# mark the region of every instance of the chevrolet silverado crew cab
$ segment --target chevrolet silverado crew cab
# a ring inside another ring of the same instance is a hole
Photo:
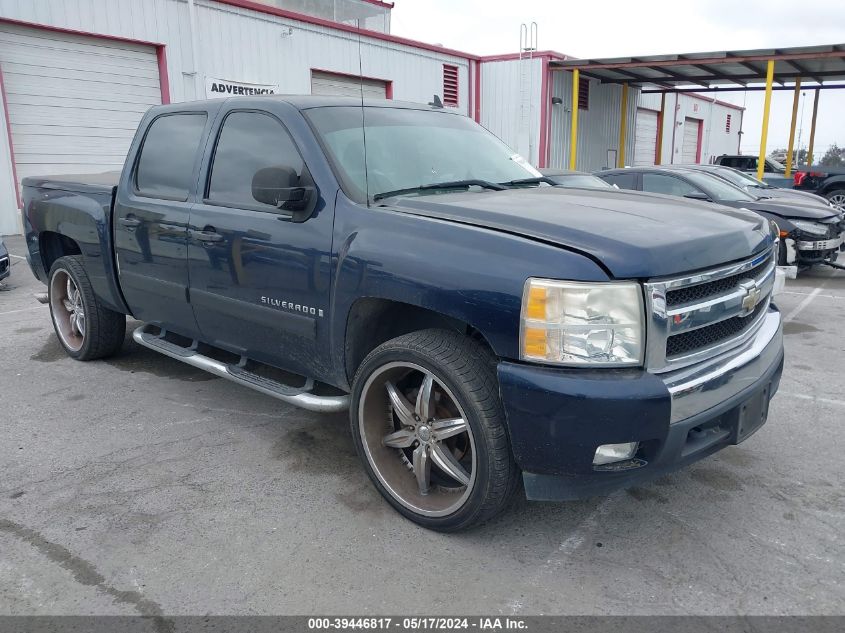
[[[30,266],[46,287],[57,337],[70,357],[88,361],[115,353],[123,343],[127,314],[142,322],[132,334],[139,344],[289,403],[322,413],[349,410],[352,437],[373,485],[396,510],[423,526],[444,531],[469,527],[498,513],[521,483],[530,500],[565,500],[601,494],[664,474],[745,439],[763,424],[783,367],[781,316],[770,300],[776,276],[777,238],[768,221],[749,212],[645,194],[556,187],[470,118],[436,107],[345,98],[265,96],[156,106],[143,117],[120,176],[26,178],[24,219]]]

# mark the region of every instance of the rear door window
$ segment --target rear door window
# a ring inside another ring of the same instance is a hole
[[[645,173],[642,177],[642,190],[648,192],[672,195],[677,196],[684,196],[693,193],[701,193],[701,190],[689,183],[679,178],[669,175],[663,174]]]
[[[143,196],[183,201],[187,199],[195,181],[195,163],[207,118],[207,114],[193,112],[162,115],[153,121],[146,134],[141,150],[135,175],[136,193]]]
[[[599,174],[599,177],[611,185],[615,185],[622,189],[629,189],[631,190],[636,189],[636,175],[633,173],[614,173],[612,174]]]

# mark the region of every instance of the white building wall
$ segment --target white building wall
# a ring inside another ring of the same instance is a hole
[[[501,139],[535,166],[539,164],[541,112],[542,76],[543,63],[540,58],[519,60],[486,61],[481,64],[481,124]]]
[[[213,78],[248,83],[277,85],[284,94],[310,94],[312,69],[365,76],[392,81],[393,99],[427,103],[437,94],[442,97],[444,63],[457,66],[459,75],[459,113],[470,114],[470,92],[469,61],[463,57],[386,40],[304,22],[208,0],[195,0],[193,27],[187,0],[0,0],[0,17],[94,35],[117,37],[164,45],[171,102],[205,98],[205,78]],[[0,121],[0,234],[19,231],[17,205],[4,121]]]
[[[590,80],[588,110],[579,110],[576,168],[585,171],[593,171],[608,167],[616,167],[616,163],[610,164],[614,156],[618,157],[622,87],[616,84],[603,84],[596,80]],[[550,167],[565,169],[569,167],[572,91],[572,73],[567,71],[552,71],[552,96],[562,99],[562,104],[551,105]],[[633,162],[636,111],[640,91],[631,86],[628,93],[625,151],[625,165]]]
[[[683,127],[686,117],[703,120],[704,129],[702,136],[701,163],[710,163],[717,155],[737,153],[740,140],[744,111],[740,108],[722,104],[706,96],[687,93],[674,94],[668,93],[666,97],[661,156],[663,164],[681,163],[681,149],[683,137]],[[640,94],[639,107],[660,111],[661,94]],[[730,132],[725,131],[727,114],[731,115]]]

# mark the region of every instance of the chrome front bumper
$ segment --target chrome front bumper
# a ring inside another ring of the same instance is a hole
[[[781,315],[777,310],[769,309],[762,323],[753,336],[741,346],[704,362],[669,373],[660,375],[671,394],[671,412],[670,423],[674,424],[703,412],[726,401],[754,384],[772,365],[780,360],[783,348],[783,339]]]
[[[837,249],[841,246],[845,237],[841,236],[832,239],[813,241],[796,241],[795,246],[798,251],[823,251]]]

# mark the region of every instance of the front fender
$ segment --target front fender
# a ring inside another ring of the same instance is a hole
[[[845,189],[845,175],[836,175],[828,177],[824,182],[824,185],[819,195],[826,195],[835,190]]]
[[[604,281],[609,278],[596,262],[560,247],[497,231],[454,222],[405,214],[382,207],[367,208],[351,202],[341,194],[338,198],[335,232],[335,259],[332,294],[332,351],[336,367],[343,367],[344,340],[347,318],[354,302],[361,297],[385,299],[420,307],[465,322],[480,332],[500,358],[518,359],[520,307],[524,284],[530,276],[585,281]]]

